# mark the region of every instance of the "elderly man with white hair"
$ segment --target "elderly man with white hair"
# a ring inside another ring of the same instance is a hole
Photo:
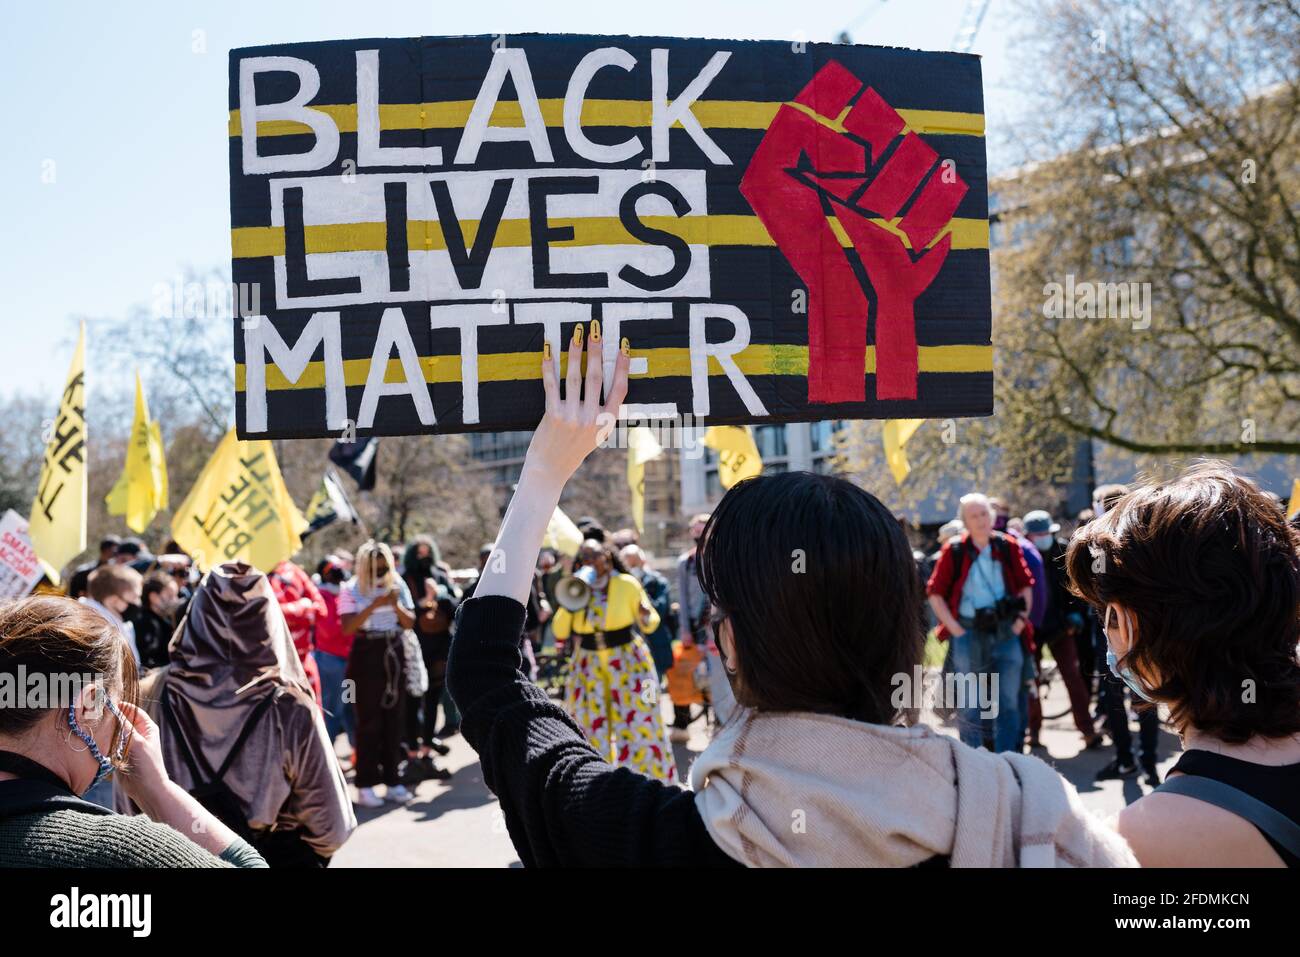
[[[965,532],[944,544],[926,587],[930,605],[940,623],[939,638],[952,640],[953,668],[958,675],[976,675],[980,701],[959,701],[959,732],[964,743],[978,748],[984,741],[983,719],[992,713],[994,751],[1023,751],[1023,726],[1019,713],[1019,691],[1024,671],[1025,655],[1021,635],[1028,626],[1034,580],[1018,540],[993,529],[994,518],[989,498],[976,492],[961,497],[957,517],[965,525]]]

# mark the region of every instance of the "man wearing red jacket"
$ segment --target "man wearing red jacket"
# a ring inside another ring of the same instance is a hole
[[[318,705],[322,699],[320,675],[312,653],[316,620],[328,615],[328,609],[318,589],[304,570],[289,560],[280,562],[268,577],[284,615],[298,655],[303,665]]]
[[[944,702],[959,705],[958,724],[962,742],[977,748],[983,744],[983,719],[992,718],[994,747],[996,752],[1023,750],[1023,730],[1019,713],[1020,686],[1024,675],[1025,655],[1020,635],[1028,628],[1034,580],[1017,540],[993,529],[993,515],[987,496],[975,493],[961,497],[958,513],[967,531],[944,545],[926,587],[930,605],[939,621],[939,639],[952,639],[953,670],[960,680],[953,687],[964,690],[969,700],[970,690],[977,690],[980,701]],[[974,688],[966,676],[978,676]]]

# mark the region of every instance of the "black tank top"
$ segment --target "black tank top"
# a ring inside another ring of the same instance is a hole
[[[1275,766],[1263,765],[1198,749],[1185,751],[1170,771],[1212,779],[1231,786],[1268,805],[1294,822],[1300,825],[1300,763]],[[1300,868],[1300,859],[1261,831],[1264,837],[1289,868]]]

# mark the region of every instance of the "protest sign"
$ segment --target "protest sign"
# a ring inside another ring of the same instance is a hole
[[[241,317],[235,327],[237,426],[240,437],[336,437],[530,428],[543,412],[540,360],[544,338],[560,353],[577,321],[601,320],[607,370],[625,336],[633,358],[625,416],[638,419],[688,417],[715,425],[863,417],[924,418],[992,413],[987,191],[980,65],[976,56],[847,45],[612,37],[525,35],[340,41],[232,50],[230,57],[230,153],[233,273]]]
[[[243,562],[269,574],[279,562],[292,556],[301,548],[301,536],[309,525],[291,499],[280,471],[271,441],[240,442],[233,429],[226,433],[189,493],[172,517],[172,537],[204,572],[225,562]]]
[[[23,597],[28,594],[42,575],[43,569],[28,534],[28,522],[10,508],[0,519],[0,599]]]

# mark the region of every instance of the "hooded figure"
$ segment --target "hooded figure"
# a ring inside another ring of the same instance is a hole
[[[357,826],[341,769],[327,738],[324,723],[276,596],[266,576],[244,563],[229,563],[214,568],[203,578],[170,644],[169,663],[140,682],[141,703],[159,727],[165,763],[174,781],[192,792],[212,783],[211,769],[219,769],[239,746],[221,780],[245,819],[253,843],[272,866],[325,864]]]

